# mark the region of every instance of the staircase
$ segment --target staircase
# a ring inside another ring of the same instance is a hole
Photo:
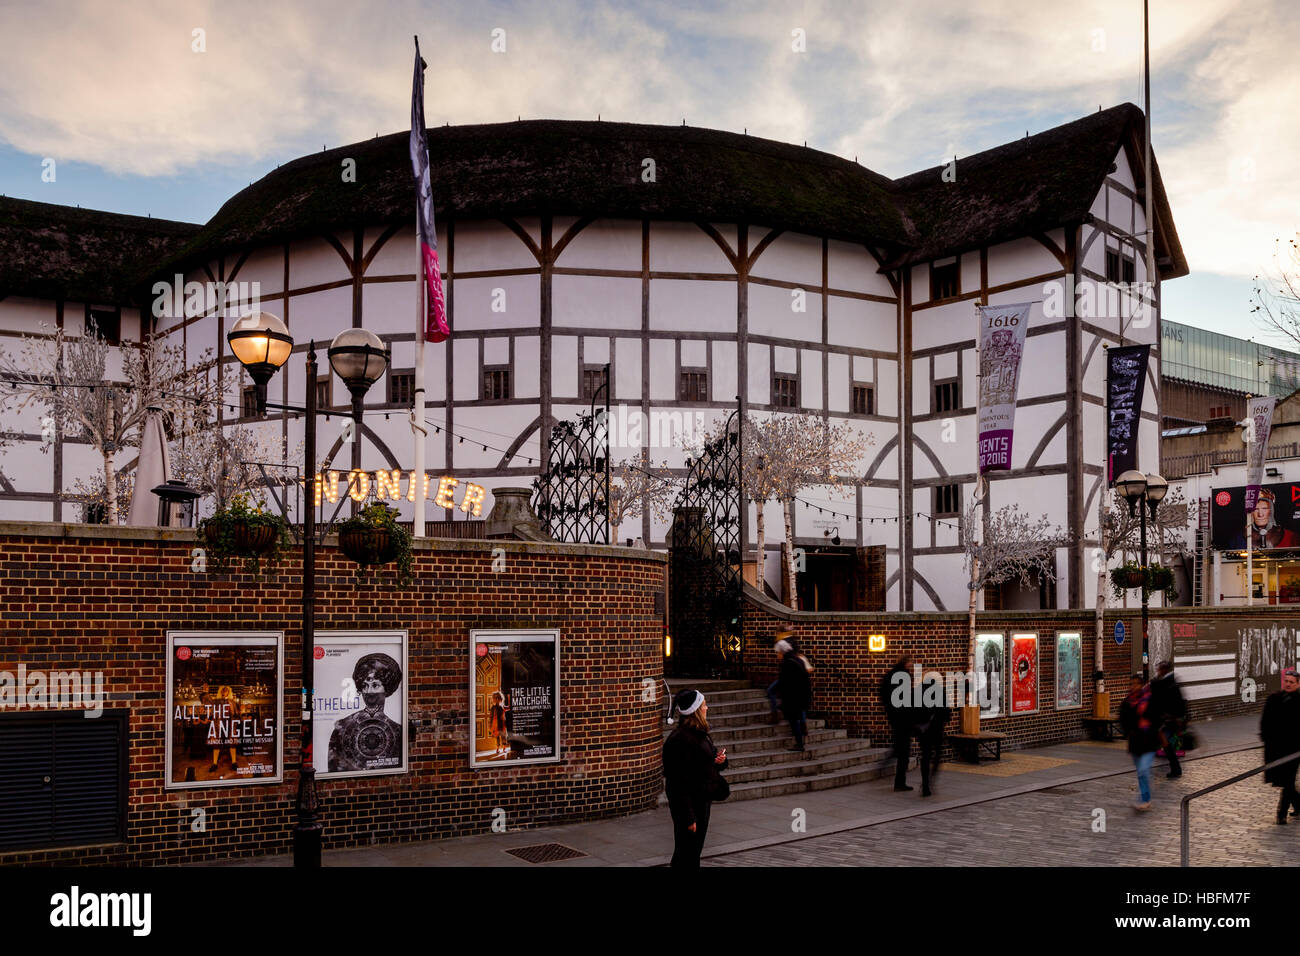
[[[826,728],[824,719],[808,719],[804,752],[792,752],[793,741],[788,722],[770,723],[768,702],[764,691],[738,680],[694,680],[677,678],[668,682],[673,694],[689,686],[699,690],[707,697],[709,733],[718,749],[726,748],[729,764],[724,774],[731,787],[730,801],[764,798],[851,785],[871,780],[893,773],[892,747],[872,747],[868,740],[848,738],[846,731]],[[665,727],[665,738],[672,728]],[[667,803],[662,794],[659,802]]]

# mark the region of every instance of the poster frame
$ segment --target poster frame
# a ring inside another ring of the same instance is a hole
[[[281,784],[284,780],[284,733],[286,716],[284,706],[285,657],[283,631],[172,630],[166,632],[166,647],[164,733],[164,790],[184,790]],[[277,657],[276,692],[277,719],[275,753],[276,775],[256,778],[210,781],[172,782],[172,769],[174,717],[174,673],[175,651],[179,643],[203,643],[230,646],[268,646],[273,642]]]
[[[1008,676],[1007,680],[1008,716],[1014,717],[1036,714],[1042,710],[1041,638],[1037,631],[1016,631],[1011,633],[1006,650]],[[1013,708],[1015,701],[1014,688],[1015,677],[1011,673],[1011,668],[1014,662],[1014,648],[1016,639],[1033,637],[1034,647],[1034,709],[1017,711]]]
[[[398,722],[402,729],[402,767],[396,768],[352,771],[328,771],[328,742],[324,749],[313,747],[314,759],[322,763],[316,770],[316,779],[339,779],[404,774],[410,772],[409,694],[409,631],[405,629],[344,629],[340,630],[316,631],[314,639],[316,646],[372,642],[377,638],[397,637],[401,646],[400,662],[402,669],[401,718]],[[313,714],[313,730],[316,724],[315,714]]]
[[[976,647],[976,686],[978,692],[979,682],[978,648],[982,639],[995,637],[999,639],[1001,666],[999,671],[1000,677],[999,693],[995,712],[986,713],[981,705],[980,710],[980,720],[987,720],[995,719],[1006,716],[1007,712],[1006,704],[1007,696],[1007,645],[1005,632],[997,631],[982,631],[975,634]]]
[[[559,628],[537,628],[491,629],[470,629],[468,646],[469,706],[468,754],[470,768],[474,770],[491,769],[497,770],[546,764],[560,763],[563,757],[561,681],[562,665]],[[553,686],[555,717],[555,752],[554,756],[503,761],[478,761],[476,754],[474,729],[477,723],[476,645],[485,641],[516,642],[551,642],[554,654]]]
[[[1082,659],[1082,632],[1077,630],[1056,631],[1054,648],[1055,654],[1054,681],[1054,703],[1056,711],[1064,711],[1079,710],[1083,708]],[[1060,649],[1062,637],[1073,639],[1078,649],[1077,659],[1078,663],[1077,672],[1079,691],[1079,703],[1062,705],[1060,692],[1061,682],[1061,666]]]

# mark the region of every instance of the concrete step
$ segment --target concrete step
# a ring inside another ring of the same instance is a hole
[[[765,704],[767,699],[764,690],[747,687],[747,688],[722,691],[704,691],[710,711],[723,704],[732,704],[743,701],[759,701]],[[674,690],[674,694],[678,691]]]
[[[876,767],[889,759],[890,751],[884,748],[862,747],[842,753],[821,756],[806,752],[802,753],[786,752],[787,760],[738,770],[732,764],[724,774],[733,787],[739,784],[761,781],[778,781],[789,778],[812,776],[856,768]]]
[[[785,747],[760,750],[747,750],[733,746],[728,749],[729,767],[733,770],[740,770],[777,763],[787,762],[787,755],[809,761],[840,754],[864,750],[870,748],[870,742],[862,739],[843,737],[814,742],[810,741],[806,742],[806,752],[796,753],[787,749],[793,743],[788,738],[785,742]]]
[[[673,693],[688,688],[697,689],[707,697],[712,693],[721,692],[752,689],[752,685],[748,681],[742,680],[716,679],[695,679],[674,677],[666,680]]]
[[[878,779],[893,773],[894,768],[892,759],[885,758],[842,769],[804,776],[788,777],[732,784],[729,802],[782,796],[852,785]]]
[[[777,726],[764,721],[724,726],[719,728],[710,727],[710,735],[716,745],[722,746],[724,742],[740,743],[763,738],[778,738],[786,740],[792,740],[788,723],[783,722]],[[811,733],[825,728],[825,719],[818,718],[806,720],[807,730]]]
[[[711,736],[725,729],[740,727],[749,727],[761,724],[774,727],[779,725],[771,724],[769,720],[769,710],[765,704],[761,704],[755,707],[717,712],[710,706],[708,714],[708,722]]]

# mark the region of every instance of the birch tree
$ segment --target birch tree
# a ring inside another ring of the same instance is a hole
[[[52,333],[44,326],[41,335],[23,335],[14,351],[0,354],[0,377],[10,383],[9,405],[20,412],[30,406],[45,409],[64,434],[84,438],[101,458],[102,483],[96,482],[109,524],[117,524],[121,510],[115,457],[123,448],[138,447],[141,428],[151,408],[160,410],[169,431],[197,431],[196,419],[205,418],[216,396],[211,352],[205,352],[196,366],[187,366],[183,347],[151,334],[139,343],[112,346],[101,336],[92,319],[81,336],[71,336],[61,327]],[[120,377],[109,375],[114,351],[120,353]]]
[[[671,513],[671,505],[676,489],[675,479],[665,462],[653,463],[644,448],[639,455],[612,466],[608,499],[610,525],[613,530],[613,539],[617,542],[622,523],[640,517],[647,511],[660,520],[665,520]]]

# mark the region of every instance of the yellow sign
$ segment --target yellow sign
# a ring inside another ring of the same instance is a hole
[[[869,652],[883,652],[886,648],[886,639],[885,635],[877,634],[869,635]]]
[[[346,492],[356,503],[368,499],[373,483],[375,499],[399,501],[402,497],[401,485],[403,476],[401,469],[366,471],[355,469],[347,472]],[[324,499],[335,504],[339,499],[340,471],[331,469],[315,477],[314,503],[318,508]],[[481,517],[486,488],[467,481],[459,510],[475,517]],[[446,509],[456,508],[453,493],[461,480],[448,476],[439,477],[435,504]],[[413,470],[406,474],[406,500],[415,501],[416,475]],[[431,479],[427,473],[423,478],[425,499],[429,500]]]

